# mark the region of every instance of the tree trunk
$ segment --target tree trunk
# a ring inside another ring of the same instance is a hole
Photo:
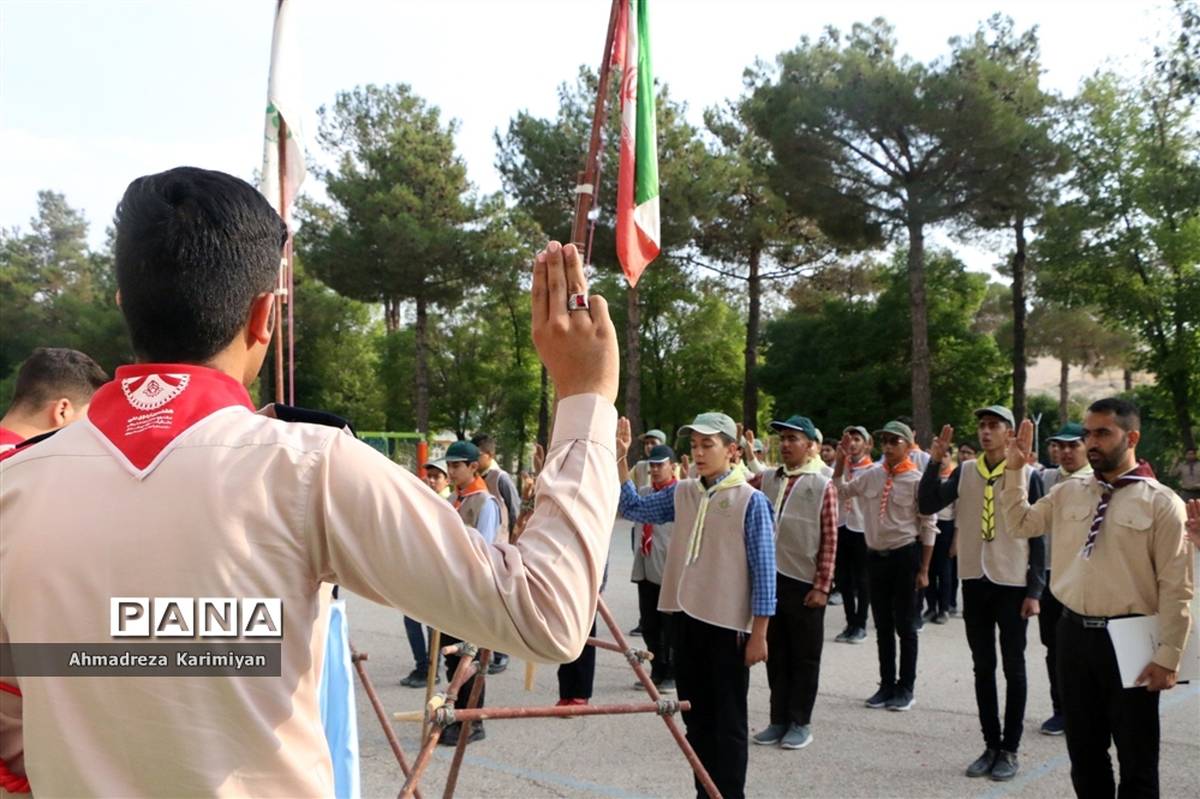
[[[911,377],[912,415],[917,442],[926,447],[930,442],[932,427],[931,388],[931,358],[928,340],[928,327],[925,278],[923,225],[919,220],[908,224],[909,238],[908,267],[910,295],[912,342]]]
[[[1060,426],[1065,425],[1069,419],[1069,362],[1065,359],[1060,360],[1059,405],[1058,413]]]
[[[400,301],[395,298],[389,298],[384,300],[385,320],[385,328],[387,333],[396,333],[400,328],[400,322],[399,315]]]
[[[546,451],[549,441],[549,396],[548,373],[546,368],[543,364],[540,368],[540,380],[538,424],[536,440]]]
[[[429,384],[427,364],[427,307],[425,298],[416,298],[416,318],[414,330],[415,378],[415,412],[417,431],[421,433],[429,432]]]
[[[630,285],[627,289],[626,361],[625,388],[625,415],[629,420],[634,439],[642,432],[640,366],[640,311],[637,288]]]
[[[1133,391],[1133,373],[1131,369],[1125,368],[1123,371],[1123,379],[1124,391],[1127,393]]]
[[[1179,436],[1185,450],[1196,448],[1196,441],[1191,413],[1191,402],[1187,384],[1189,375],[1176,373],[1164,380],[1170,393],[1178,427]]]
[[[756,248],[750,251],[748,280],[749,312],[746,327],[746,339],[744,353],[744,369],[743,424],[746,430],[757,430],[758,399],[757,394],[757,359],[761,310],[761,285],[760,270],[761,250]]]
[[[1026,310],[1025,283],[1026,252],[1025,221],[1023,217],[1018,216],[1013,225],[1016,241],[1016,249],[1012,259],[1013,348],[1012,356],[1013,374],[1013,416],[1019,423],[1026,415]]]

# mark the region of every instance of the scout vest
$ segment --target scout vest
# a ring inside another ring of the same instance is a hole
[[[749,633],[751,629],[750,579],[745,542],[745,518],[748,505],[755,490],[746,483],[718,492],[708,504],[699,556],[693,563],[686,564],[690,534],[697,516],[704,489],[700,481],[688,479],[678,483],[674,495],[676,535],[671,536],[663,576],[658,610],[668,612],[683,612],[696,619],[716,626]]]
[[[823,497],[830,478],[823,473],[807,473],[798,476],[792,490],[785,500],[776,523],[776,551],[777,571],[787,577],[811,584],[814,580],[821,539],[820,517]],[[763,474],[761,489],[773,506],[779,491],[785,490],[789,478],[779,468]]]
[[[664,570],[670,543],[674,539],[675,521],[666,523],[653,525],[653,532],[650,555],[641,556],[640,546],[635,553],[635,573],[640,560],[641,576],[634,579],[645,579],[652,583],[662,585]],[[654,493],[653,486],[638,490],[639,495],[645,496]],[[636,525],[635,529],[640,539],[641,525]]]
[[[1000,512],[1000,494],[1005,481],[1013,478],[1011,470],[1005,470],[994,486],[995,504],[995,538],[989,542],[982,539],[982,516],[985,483],[973,459],[961,463],[956,514],[956,524],[958,531],[958,567],[960,579],[972,579],[985,578],[998,585],[1025,587],[1029,556],[1028,540],[1012,537],[1006,530],[1004,514]],[[1019,472],[1019,479],[1028,484],[1031,468],[1026,466]]]
[[[482,491],[466,496],[457,510],[464,523],[470,527],[475,528],[480,515],[485,505],[489,502],[496,503],[503,521],[503,504],[490,494]],[[498,527],[494,543],[506,542],[507,538],[502,539],[501,535],[504,531],[502,527]]]
[[[485,482],[492,497],[497,500],[500,510],[500,520],[496,535],[495,543],[509,543],[510,521],[508,517],[508,509],[506,503],[502,501],[499,489],[500,479],[502,472],[501,468],[494,468],[483,474]]]

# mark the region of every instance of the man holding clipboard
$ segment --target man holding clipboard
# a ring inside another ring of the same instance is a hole
[[[1113,397],[1091,404],[1084,421],[1084,439],[1093,478],[1062,482],[1036,503],[1029,505],[1023,480],[1006,481],[1000,493],[1000,509],[1009,531],[1017,537],[1034,537],[1053,530],[1051,590],[1064,606],[1058,629],[1059,653],[1057,678],[1066,720],[1066,733],[1073,785],[1078,797],[1113,797],[1117,791],[1107,747],[1115,741],[1120,768],[1121,795],[1158,797],[1159,693],[1175,685],[1191,622],[1189,604],[1193,596],[1193,556],[1185,536],[1186,513],[1182,500],[1155,479],[1147,464],[1137,462],[1135,449],[1140,436],[1140,416],[1136,405]],[[1158,615],[1159,643],[1131,689],[1124,686],[1107,624],[1117,618]],[[1026,420],[1008,446],[1007,468],[1020,468],[1031,454],[1033,429]]]

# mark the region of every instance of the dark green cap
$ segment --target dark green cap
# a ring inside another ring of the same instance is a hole
[[[812,441],[820,441],[820,434],[812,421],[807,417],[799,415],[794,415],[783,421],[772,421],[770,424],[771,429],[780,432],[784,430],[792,430],[802,432]]]
[[[1048,438],[1047,441],[1058,441],[1062,442],[1082,440],[1084,436],[1084,431],[1081,424],[1072,422],[1065,425],[1054,435]]]
[[[455,441],[447,450],[444,459],[447,463],[452,462],[477,462],[481,453],[478,447],[469,441]]]

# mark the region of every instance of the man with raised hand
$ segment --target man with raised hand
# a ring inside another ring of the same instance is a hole
[[[1039,501],[1030,505],[1023,480],[1006,481],[1000,493],[1000,506],[1008,531],[1020,537],[1037,537],[1053,529],[1051,588],[1064,607],[1058,627],[1058,680],[1065,720],[1072,781],[1078,797],[1112,797],[1117,792],[1108,747],[1115,742],[1120,766],[1120,796],[1157,796],[1159,791],[1159,696],[1175,684],[1191,621],[1189,604],[1193,596],[1193,556],[1185,537],[1185,508],[1178,495],[1155,479],[1149,465],[1136,459],[1136,446],[1140,438],[1140,413],[1134,404],[1116,397],[1093,402],[1085,415],[1083,437],[1094,475],[1088,479],[1063,481]],[[1107,624],[1114,618],[1157,615],[1159,639],[1151,660],[1135,680],[1136,688],[1124,687]],[[1021,469],[1032,454],[1033,424],[1026,419],[1007,447],[1007,469]]]
[[[921,513],[934,514],[952,503],[957,503],[955,545],[963,587],[963,618],[973,664],[977,708],[986,751],[966,768],[966,777],[1006,781],[1015,777],[1019,769],[1017,754],[1022,734],[1027,691],[1025,652],[1028,619],[1040,612],[1039,602],[1044,586],[1044,545],[1040,539],[1027,540],[1013,536],[997,513],[996,495],[1008,481],[1021,480],[1028,485],[1028,495],[1034,502],[1042,493],[1041,480],[1028,464],[1020,470],[1008,469],[1005,454],[1014,423],[1013,413],[1005,406],[995,405],[975,411],[977,435],[983,452],[978,458],[960,464],[945,481],[941,475],[942,465],[953,445],[953,427],[945,426],[930,448],[930,460],[919,485],[919,508]],[[1001,726],[996,678],[996,640],[998,632],[1006,690],[1004,718]]]
[[[491,546],[467,528],[454,509],[412,474],[338,428],[254,414],[245,386],[256,381],[270,342],[284,224],[260,193],[244,181],[219,172],[183,167],[133,181],[116,214],[115,268],[122,309],[137,359],[95,394],[87,419],[0,463],[0,635],[13,642],[92,643],[108,639],[112,597],[273,597],[283,608],[279,677],[17,677],[25,702],[25,767],[34,792],[48,796],[327,796],[333,793],[331,759],[321,726],[317,690],[324,644],[320,629],[322,583],[334,583],[486,647],[542,662],[571,660],[582,650],[592,623],[617,503],[614,448],[618,362],[616,336],[603,298],[589,297],[577,248],[552,242],[533,263],[532,336],[560,400],[533,517],[517,544]],[[197,730],[220,730],[197,746]]]

